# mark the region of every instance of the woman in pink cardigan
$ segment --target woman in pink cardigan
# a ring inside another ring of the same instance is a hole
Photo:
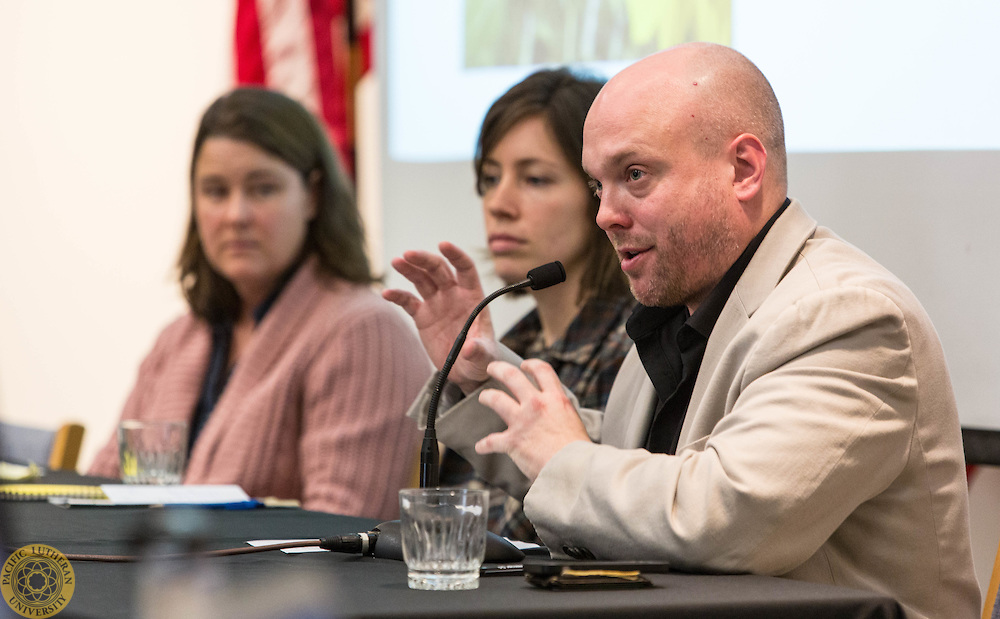
[[[179,262],[179,280],[191,312],[167,326],[140,367],[137,382],[126,402],[121,419],[187,420],[191,432],[185,483],[235,483],[254,496],[299,499],[304,508],[384,519],[397,517],[399,488],[407,486],[420,436],[403,414],[433,370],[420,342],[393,306],[374,294],[360,217],[349,185],[320,124],[299,104],[279,93],[246,87],[220,97],[205,112],[196,137],[191,165],[191,215]],[[108,477],[120,475],[115,435],[97,455],[89,474]]]

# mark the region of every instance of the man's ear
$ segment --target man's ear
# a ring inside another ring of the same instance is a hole
[[[745,133],[740,135],[731,142],[730,147],[731,156],[735,171],[734,180],[734,191],[737,198],[742,202],[747,202],[754,198],[762,189],[767,159],[767,152],[761,141],[754,134]]]

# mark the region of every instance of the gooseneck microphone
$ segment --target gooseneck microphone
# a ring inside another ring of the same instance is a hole
[[[435,425],[438,406],[447,377],[459,354],[473,322],[486,305],[498,297],[513,291],[529,287],[533,290],[540,290],[564,282],[566,278],[566,272],[561,262],[556,261],[534,268],[528,272],[525,280],[502,288],[485,297],[473,310],[451,348],[439,373],[427,406],[426,427],[420,454],[420,488],[430,488],[439,486],[439,456]]]

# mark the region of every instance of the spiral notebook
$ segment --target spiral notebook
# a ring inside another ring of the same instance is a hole
[[[27,483],[6,483],[0,485],[0,500],[11,501],[44,501],[52,497],[93,499],[108,499],[100,486],[61,484]]]

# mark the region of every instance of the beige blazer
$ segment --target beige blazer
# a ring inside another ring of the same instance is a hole
[[[928,317],[910,291],[880,265],[814,222],[794,200],[764,239],[730,297],[710,337],[675,455],[651,454],[643,449],[656,395],[634,349],[626,359],[613,388],[603,421],[592,411],[581,412],[598,443],[571,443],[549,462],[526,493],[525,510],[542,539],[555,551],[568,546],[587,547],[599,558],[663,559],[685,569],[759,573],[884,592],[899,600],[909,617],[977,617],[980,603],[970,547],[967,492],[959,420],[942,349]],[[470,396],[437,423],[440,438],[471,446],[479,436],[460,415],[489,417]],[[512,474],[506,481],[513,488],[527,488],[527,480]],[[493,472],[507,473],[510,466],[494,465]]]

